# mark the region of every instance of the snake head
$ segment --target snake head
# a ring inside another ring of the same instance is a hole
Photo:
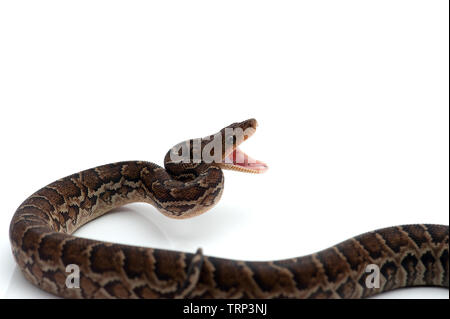
[[[225,127],[215,134],[200,138],[188,140],[180,143],[176,145],[167,153],[164,161],[166,169],[174,176],[184,176],[188,179],[197,176],[203,171],[212,165],[224,169],[250,173],[264,173],[269,168],[266,164],[250,157],[239,148],[240,145],[255,133],[258,124],[255,119],[249,119],[242,122],[236,122]]]
[[[220,161],[215,162],[215,165],[223,169],[233,170],[242,172],[253,173],[262,173],[268,170],[268,166],[264,162],[254,159],[248,155],[239,148],[240,145],[254,134],[258,125],[256,119],[249,119],[242,122],[234,123],[222,129],[219,133],[221,135],[222,147],[222,156]]]

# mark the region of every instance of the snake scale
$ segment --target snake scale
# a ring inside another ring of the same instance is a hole
[[[54,295],[69,298],[365,298],[381,292],[409,286],[428,286],[449,287],[448,226],[419,224],[396,226],[365,233],[314,254],[290,259],[261,262],[224,259],[203,255],[200,249],[195,253],[190,253],[125,245],[77,237],[72,235],[79,227],[117,207],[134,202],[150,203],[166,216],[174,218],[189,218],[205,212],[217,203],[223,191],[224,179],[222,168],[254,173],[264,172],[267,167],[264,163],[252,160],[238,148],[239,144],[253,134],[257,125],[256,120],[251,119],[225,127],[215,135],[181,143],[168,152],[164,160],[165,168],[149,162],[129,161],[99,166],[60,179],[37,191],[24,201],[13,216],[10,226],[10,238],[13,254],[25,278],[38,287]],[[219,138],[221,149],[208,150],[207,154],[219,156],[220,162],[195,161],[194,152],[190,153],[188,161],[173,160],[173,155],[180,155],[180,146],[186,146],[189,151],[206,150],[213,136]],[[73,264],[79,267],[79,288],[66,287],[67,266]],[[369,275],[366,268],[371,263],[379,268],[379,287],[368,287],[366,280]],[[226,137],[225,129],[240,129],[247,133],[240,136]],[[236,161],[239,156],[245,160]]]

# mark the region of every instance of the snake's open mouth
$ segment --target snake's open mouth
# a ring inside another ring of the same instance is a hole
[[[268,166],[264,162],[254,159],[242,151],[239,147],[240,145],[254,134],[258,125],[257,121],[254,119],[249,119],[242,122],[234,123],[221,130],[218,135],[221,137],[223,150],[221,159],[216,165],[224,169],[250,173],[262,173],[268,170]]]
[[[238,171],[252,173],[261,173],[265,172],[268,168],[267,164],[261,161],[256,160],[249,156],[237,147],[229,154],[225,157],[223,162],[221,166],[225,169],[235,170]]]

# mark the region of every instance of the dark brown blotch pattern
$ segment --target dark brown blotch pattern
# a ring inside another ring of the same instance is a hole
[[[67,235],[59,233],[51,233],[42,238],[42,239],[38,249],[39,256],[41,260],[49,261],[52,265],[58,265],[61,260],[61,247],[65,239],[67,239]]]
[[[428,241],[429,241],[427,236],[426,231],[423,225],[406,225],[401,227],[403,230],[407,232],[409,238],[410,238],[415,242],[418,247],[420,247],[424,244],[428,243]]]
[[[119,247],[115,247],[108,245],[102,244],[98,244],[92,248],[89,259],[90,261],[90,268],[95,272],[100,273],[113,272],[120,273],[121,266],[119,260],[117,252],[119,249]]]
[[[161,250],[154,250],[153,254],[155,261],[154,271],[157,277],[161,280],[168,281],[172,281],[183,282],[185,278],[185,267],[183,259],[183,255],[178,253],[169,251]]]
[[[323,267],[329,282],[337,282],[341,280],[347,274],[349,270],[349,266],[345,259],[338,254],[336,250],[332,249],[327,249],[317,254],[317,258],[321,263]]]
[[[380,258],[385,250],[383,243],[378,239],[375,232],[369,232],[371,233],[367,233],[362,236],[358,236],[356,239],[364,248],[369,254],[371,258],[376,259]]]
[[[390,228],[386,229],[380,230],[378,232],[382,237],[389,248],[396,253],[399,253],[401,248],[408,248],[410,244],[410,240],[407,235],[401,232],[394,228]]]
[[[317,266],[313,259],[312,255],[311,255],[296,259],[285,260],[279,261],[275,261],[274,264],[278,265],[287,269],[292,273],[295,280],[296,285],[299,290],[307,290],[324,283],[325,281],[324,274]]]

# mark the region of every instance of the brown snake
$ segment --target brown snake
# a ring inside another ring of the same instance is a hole
[[[391,227],[363,234],[311,255],[291,259],[261,262],[241,261],[204,256],[200,249],[194,254],[174,251],[131,246],[76,237],[71,234],[83,225],[117,207],[134,202],[149,202],[166,216],[174,218],[187,218],[203,213],[217,203],[223,191],[224,179],[222,168],[255,173],[262,172],[267,168],[264,163],[252,160],[237,147],[253,133],[258,125],[255,119],[239,123],[234,123],[213,136],[184,142],[169,151],[164,159],[165,169],[150,162],[130,161],[99,166],[62,178],[35,192],[20,205],[11,221],[10,236],[13,254],[25,278],[43,290],[65,298],[362,298],[393,289],[412,286],[428,286],[449,287],[448,226],[416,224]],[[80,271],[79,288],[68,288],[66,266],[76,264]],[[370,273],[365,269],[371,263],[379,268],[379,288],[368,287],[366,281]],[[219,162],[196,161],[193,155],[197,149],[219,157]],[[173,160],[173,155],[180,155],[183,144],[190,151],[188,161]],[[219,137],[220,151],[207,149],[213,137]],[[246,133],[228,138],[225,129],[240,129]]]

